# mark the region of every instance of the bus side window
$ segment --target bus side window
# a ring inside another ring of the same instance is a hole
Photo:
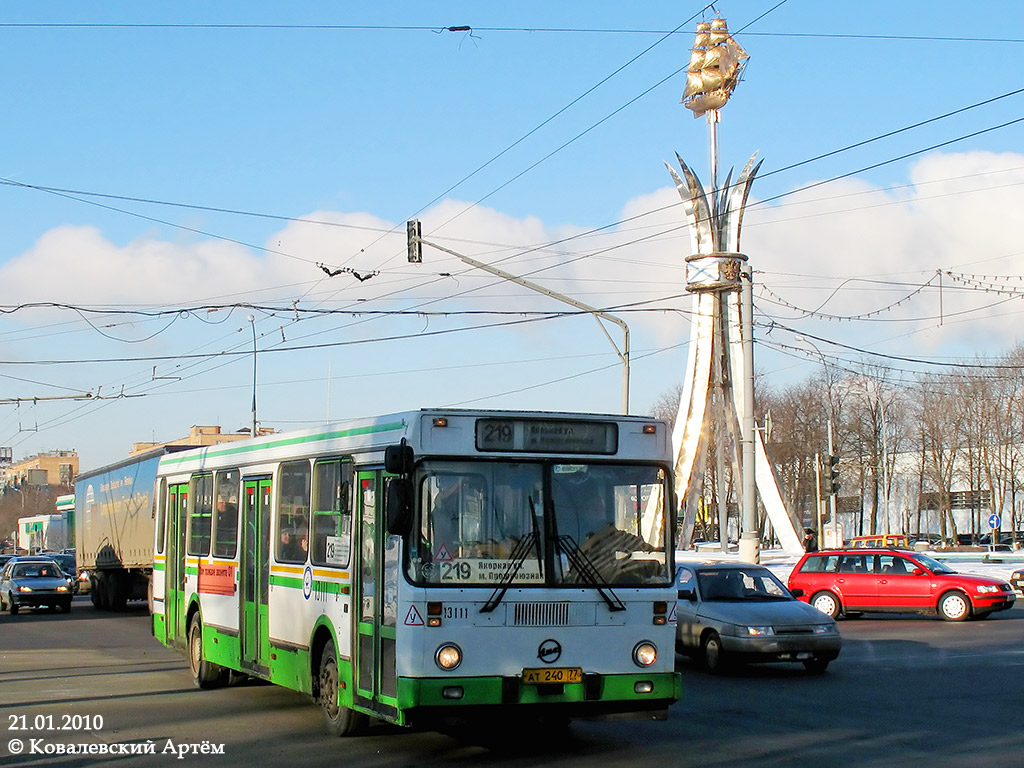
[[[187,551],[188,555],[208,555],[210,551],[211,529],[213,501],[213,479],[211,474],[193,476],[191,484],[193,502],[189,514],[189,534]]]
[[[312,564],[342,567],[349,565],[351,548],[352,512],[352,464],[348,459],[318,461],[314,467],[313,484],[312,535],[311,560]]]
[[[307,558],[309,527],[310,489],[311,473],[309,461],[303,460],[282,464],[280,470],[278,514],[278,541],[276,551],[276,559],[280,562],[303,563]]]
[[[216,509],[213,554],[218,557],[231,558],[235,556],[237,547],[239,476],[239,470],[217,472],[215,493],[216,501]]]

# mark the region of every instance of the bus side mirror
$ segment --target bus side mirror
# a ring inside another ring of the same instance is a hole
[[[386,471],[390,473],[405,476],[409,475],[412,471],[414,460],[414,453],[412,448],[407,444],[405,439],[403,438],[400,444],[396,445],[387,446],[385,450],[384,462]]]
[[[386,504],[387,531],[393,535],[404,536],[409,533],[411,527],[412,497],[412,482],[408,478],[398,477],[391,479],[388,485]]]

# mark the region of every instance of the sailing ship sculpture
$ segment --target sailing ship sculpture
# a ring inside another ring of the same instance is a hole
[[[717,110],[725,105],[738,83],[749,56],[728,32],[726,21],[719,17],[710,22],[698,23],[696,38],[687,72],[687,80],[682,99],[684,106],[693,111],[695,119],[710,110]]]

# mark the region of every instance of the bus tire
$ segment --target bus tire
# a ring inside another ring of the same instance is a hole
[[[226,677],[226,669],[203,658],[202,626],[199,614],[195,613],[190,623],[188,634],[188,648],[189,664],[193,679],[197,687],[204,689],[219,687]]]
[[[364,714],[348,708],[339,703],[339,673],[336,652],[333,641],[328,641],[321,654],[318,680],[319,702],[322,709],[327,730],[330,734],[338,737],[355,735],[366,727],[367,718]]]

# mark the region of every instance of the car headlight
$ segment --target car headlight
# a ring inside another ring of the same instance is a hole
[[[69,588],[68,586],[61,585],[56,588],[56,591],[61,592],[67,592]]]
[[[998,593],[1002,591],[1000,587],[996,585],[977,585],[976,588],[977,592],[982,593]]]
[[[747,635],[756,637],[774,635],[774,629],[770,626],[746,626],[746,633]]]
[[[649,641],[642,641],[636,645],[633,651],[633,659],[634,663],[641,667],[649,667],[657,660],[657,650],[655,645]]]
[[[19,586],[17,591],[24,593],[28,593],[33,591],[31,587],[27,586]]]
[[[814,634],[829,634],[834,632],[835,628],[834,624],[820,624],[813,626],[813,630]]]
[[[458,667],[461,662],[462,653],[460,648],[456,644],[449,643],[440,646],[435,653],[435,662],[437,666],[444,670],[449,671]]]

